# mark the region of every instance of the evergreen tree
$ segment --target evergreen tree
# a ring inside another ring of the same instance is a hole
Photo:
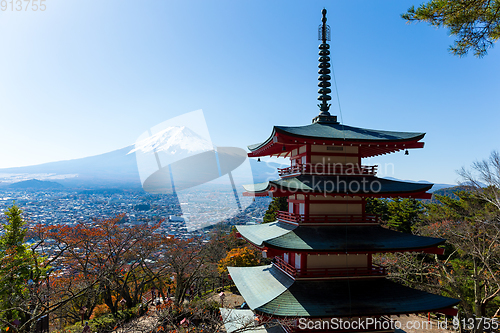
[[[275,214],[279,211],[288,211],[288,208],[287,197],[274,197],[271,202],[264,216],[263,221],[264,223],[275,222],[277,219]]]
[[[390,200],[386,199],[371,198],[367,198],[366,209],[367,214],[372,215],[378,215],[382,222],[392,229],[403,232],[411,233],[416,224],[420,221],[422,215],[425,211],[425,206],[419,201],[413,198],[395,198]]]
[[[387,225],[391,228],[403,232],[407,233],[411,233],[414,227],[420,219],[425,209],[424,205],[419,201],[413,198],[395,198],[388,202],[388,218]]]
[[[25,222],[22,218],[22,210],[14,204],[4,213],[7,217],[7,223],[3,227],[4,231],[4,235],[0,237],[0,251],[4,252],[10,249],[14,249],[17,251],[23,252],[26,249],[24,245],[24,240],[26,233]]]
[[[388,218],[389,218],[388,203],[388,199],[380,198],[368,198],[370,197],[366,198],[366,213],[369,215],[377,215],[380,219],[383,222],[387,222]]]
[[[454,46],[450,46],[450,50],[454,55],[465,56],[469,50],[473,51],[475,56],[482,57],[487,53],[487,49],[492,47],[494,43],[500,38],[500,0],[433,0],[422,4],[416,9],[413,5],[406,13],[402,14],[402,18],[408,21],[427,22],[431,25],[437,27],[446,27],[450,29],[450,34],[457,37]]]
[[[14,205],[6,211],[7,223],[3,225],[4,233],[0,238],[0,319],[10,323],[15,320],[25,321],[27,317],[27,313],[19,309],[26,306],[24,301],[28,292],[28,288],[27,282],[30,278],[30,269],[29,265],[30,259],[30,252],[24,244],[24,238],[26,233],[25,224],[21,215],[23,211]]]

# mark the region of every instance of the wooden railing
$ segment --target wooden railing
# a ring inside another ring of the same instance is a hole
[[[286,212],[287,211],[278,211],[276,216],[278,220],[286,222],[305,224],[310,223],[378,223],[380,218],[376,215],[363,215],[359,214],[349,215],[330,215],[310,214],[306,216],[304,215]]]
[[[319,268],[297,269],[297,277],[324,277],[333,276],[337,277],[344,276],[381,276],[386,275],[386,268],[381,266],[373,265],[370,267],[353,267],[347,268],[343,267],[329,268]]]
[[[301,222],[301,215],[287,212],[285,211],[278,211],[276,215],[276,218],[279,220],[287,222],[297,223],[297,224]]]
[[[273,258],[273,261],[274,265],[275,265],[283,271],[293,277],[296,277],[297,272],[296,268],[291,265],[287,263],[280,257],[277,256]]]
[[[386,267],[372,264],[371,267],[346,267],[314,268],[298,269],[287,263],[280,257],[274,257],[273,264],[284,272],[295,278],[311,278],[334,277],[368,276],[386,276]]]
[[[296,174],[303,174],[326,175],[375,175],[377,171],[377,165],[371,166],[366,166],[355,164],[343,164],[339,163],[331,164],[323,164],[320,163],[316,164],[303,164],[292,166],[285,168],[278,168],[279,176],[284,176]]]

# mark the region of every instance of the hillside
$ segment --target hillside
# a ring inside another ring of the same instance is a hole
[[[433,196],[431,200],[431,202],[435,203],[439,203],[439,202],[436,198],[435,200],[435,195],[440,195],[450,197],[454,199],[458,199],[458,197],[455,193],[462,191],[470,191],[469,187],[465,186],[459,186],[461,185],[457,186],[456,186],[445,188],[440,189],[433,192]]]
[[[29,189],[33,190],[40,189],[60,189],[65,187],[59,183],[50,181],[43,181],[35,179],[31,179],[29,180],[14,183],[9,185],[8,187],[10,188],[19,189]]]

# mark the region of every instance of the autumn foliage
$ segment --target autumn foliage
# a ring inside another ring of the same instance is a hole
[[[244,267],[255,266],[259,264],[259,260],[255,251],[247,247],[241,247],[239,248],[235,248],[228,252],[225,258],[221,259],[219,262],[218,269],[220,273],[227,273],[227,267]]]

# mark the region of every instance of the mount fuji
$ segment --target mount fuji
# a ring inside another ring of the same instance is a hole
[[[207,140],[204,139],[190,129],[184,126],[170,126],[152,135],[137,142],[134,148],[129,153],[139,152],[144,153],[162,152],[171,155],[181,155],[198,153],[214,149],[212,144]]]
[[[38,165],[0,169],[0,188],[19,182],[33,179],[51,181],[56,182],[68,188],[107,188],[112,187],[141,189],[141,183],[137,163],[137,154],[152,155],[157,152],[169,159],[179,160],[203,152],[214,149],[213,144],[188,128],[183,126],[176,126],[166,128],[137,142],[138,143],[114,151],[90,157],[47,163]],[[250,163],[255,183],[278,178],[277,167],[285,167],[281,164],[272,162],[258,162],[251,158]]]

